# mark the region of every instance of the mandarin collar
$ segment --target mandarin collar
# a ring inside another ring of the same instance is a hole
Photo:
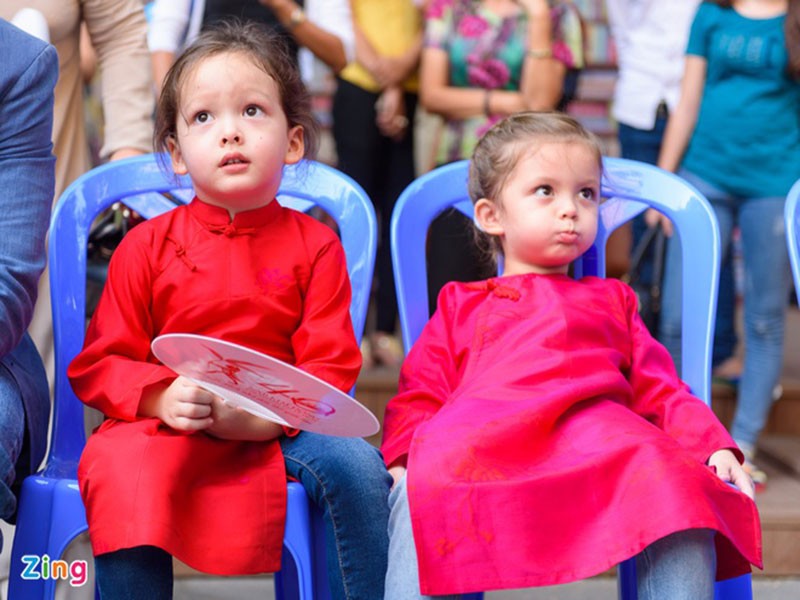
[[[195,197],[188,206],[191,214],[209,230],[216,232],[224,231],[228,234],[239,232],[250,232],[276,219],[282,208],[276,198],[265,206],[237,213],[232,220],[227,209],[207,203]]]

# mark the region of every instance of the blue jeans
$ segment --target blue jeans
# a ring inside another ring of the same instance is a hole
[[[672,534],[653,543],[636,556],[638,600],[659,600],[665,598],[673,600],[713,600],[716,568],[716,557],[712,531],[703,529],[693,529]],[[461,595],[431,596],[422,596],[420,592],[416,550],[413,536],[405,476],[392,489],[389,499],[390,510],[389,529],[389,564],[387,572],[385,600],[458,600]]]
[[[729,252],[726,260],[723,260],[721,267],[712,363],[713,367],[723,362],[734,354],[738,340],[735,329],[735,311],[736,297],[733,266]],[[622,157],[655,165],[657,163],[667,119],[657,118],[652,130],[642,130],[620,123],[617,128]],[[632,225],[633,246],[635,247],[647,228],[643,214],[633,218]],[[652,256],[646,255],[643,260],[640,278],[643,284],[650,284],[652,280]]]
[[[287,474],[300,482],[313,502],[322,508],[326,532],[326,553],[331,594],[334,599],[368,599],[381,600],[383,596],[388,550],[388,496],[392,479],[386,470],[380,452],[364,440],[355,438],[342,438],[305,432],[293,437],[283,437],[280,442],[286,465]]]
[[[23,446],[25,423],[25,414],[21,394],[14,380],[3,364],[0,364],[0,518],[7,520],[15,514],[16,508],[16,498],[12,488],[16,477],[16,466]],[[2,533],[0,533],[0,550],[3,545]]]
[[[417,556],[413,535],[405,475],[392,489],[389,496],[389,540],[388,567],[386,575],[385,593],[384,600],[406,600],[421,599],[458,600],[461,595],[435,596],[422,596],[420,592]]]
[[[711,202],[719,222],[723,264],[730,255],[732,230],[737,224],[741,232],[744,267],[744,365],[738,389],[737,406],[731,434],[744,450],[752,450],[766,422],[773,399],[773,390],[779,381],[783,362],[784,328],[790,288],[790,268],[785,236],[784,209],[785,197],[743,198],[734,196],[683,169],[679,174],[696,187]],[[681,252],[679,243],[669,243],[668,247],[659,337],[680,367],[681,309]]]

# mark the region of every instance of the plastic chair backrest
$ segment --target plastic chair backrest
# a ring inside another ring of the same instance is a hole
[[[712,208],[696,189],[680,177],[648,164],[620,158],[605,158],[602,194],[606,199],[600,207],[600,220],[596,243],[574,266],[575,276],[594,275],[605,277],[605,247],[609,236],[618,227],[651,206],[666,214],[675,224],[683,250],[683,256],[692,257],[683,268],[683,309],[682,333],[683,379],[701,399],[710,404],[710,370],[713,329],[718,285],[720,246],[718,225]],[[406,352],[411,348],[428,319],[425,243],[428,227],[433,219],[445,209],[453,207],[472,219],[473,209],[467,191],[468,161],[464,160],[437,168],[412,182],[400,196],[392,215],[391,244],[401,329]]]
[[[78,460],[85,443],[82,405],[73,392],[66,375],[67,366],[82,348],[85,330],[87,240],[92,223],[98,214],[116,202],[122,203],[148,219],[173,208],[177,205],[162,194],[169,193],[181,203],[192,198],[190,179],[178,178],[163,168],[155,153],[106,164],[81,176],[63,194],[55,207],[49,235],[49,261],[55,348],[55,401],[51,445],[44,472],[45,476],[75,478]],[[278,198],[282,205],[304,211],[318,205],[336,221],[344,247],[352,290],[351,317],[358,341],[362,335],[369,301],[377,240],[376,218],[371,202],[362,188],[345,174],[313,160],[285,167]]]
[[[788,251],[792,270],[795,289],[796,294],[800,294],[800,179],[791,188],[787,197],[785,207],[785,226]]]

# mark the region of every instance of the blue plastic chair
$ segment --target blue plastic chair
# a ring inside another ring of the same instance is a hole
[[[603,195],[606,199],[600,207],[598,234],[595,244],[574,264],[574,276],[590,275],[605,276],[605,249],[608,238],[615,229],[650,207],[656,207],[673,221],[685,256],[693,257],[683,267],[683,379],[697,396],[710,405],[711,377],[711,355],[719,273],[720,245],[718,226],[713,210],[705,199],[696,189],[679,177],[648,164],[617,158],[604,158]],[[410,350],[429,318],[425,252],[428,227],[434,218],[447,208],[454,207],[472,220],[474,209],[467,193],[468,161],[464,160],[440,167],[416,179],[402,192],[392,215],[391,244],[401,329],[406,353]],[[750,574],[717,584],[717,598],[728,600],[748,600],[752,598]],[[619,597],[628,600],[637,598],[635,560],[629,559],[619,566]],[[468,597],[481,598],[480,593]]]
[[[797,181],[789,191],[785,206],[785,225],[788,250],[793,276],[795,289],[795,293],[800,295],[800,180]]]
[[[49,237],[49,259],[56,355],[55,397],[51,446],[43,470],[24,481],[19,501],[16,533],[12,550],[9,595],[15,599],[53,598],[56,583],[51,579],[23,580],[21,576],[25,554],[57,559],[76,536],[88,528],[76,478],[78,460],[85,444],[83,406],[74,394],[65,373],[68,365],[82,348],[85,328],[87,238],[95,216],[118,201],[149,219],[177,206],[162,193],[168,193],[180,203],[192,198],[191,181],[165,172],[153,154],[102,165],[77,179],[60,197],[52,218]],[[278,197],[283,205],[304,211],[316,205],[323,209],[337,222],[345,252],[352,289],[351,319],[359,341],[363,331],[369,300],[377,241],[376,220],[372,203],[359,185],[341,172],[319,163],[306,161],[286,168]],[[321,512],[311,505],[300,483],[289,483],[282,569],[275,577],[277,598],[323,599],[329,597]]]

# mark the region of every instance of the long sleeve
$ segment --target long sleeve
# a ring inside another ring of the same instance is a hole
[[[313,262],[308,288],[303,303],[303,311],[300,324],[292,336],[292,344],[297,366],[347,393],[354,385],[361,366],[361,354],[354,335],[349,311],[351,300],[351,292],[343,249],[337,239],[332,237],[331,241],[321,247]]]
[[[651,336],[638,315],[635,293],[621,282],[620,287],[624,293],[632,344],[629,380],[633,390],[632,410],[673,437],[700,462],[705,462],[714,451],[724,448],[732,449],[742,458],[735,443],[709,407],[691,393],[687,385],[680,381],[668,351]]]
[[[386,464],[404,463],[416,429],[436,414],[451,394],[459,377],[455,345],[452,336],[452,324],[456,320],[450,318],[454,287],[447,285],[439,295],[437,310],[428,322],[403,363],[400,375],[398,394],[387,405],[384,419],[383,438],[381,448]]]
[[[0,219],[0,358],[5,356],[18,345],[30,322],[37,294],[37,284],[45,263],[45,235],[48,225],[55,182],[51,135],[53,119],[53,91],[58,75],[58,61],[54,47],[36,41],[37,53],[24,59],[27,63],[21,66],[23,56],[15,51],[19,41],[16,37],[17,29],[6,23],[0,23],[0,52],[8,69],[0,75],[0,185],[3,213]],[[18,72],[14,67],[18,55],[21,68]],[[25,44],[23,49],[30,50],[32,46]]]
[[[152,73],[146,37],[147,26],[141,3],[137,0],[83,0],[81,7],[92,42],[97,52],[101,73],[101,93],[104,115],[104,142],[100,152],[102,156],[107,156],[122,148],[133,148],[146,152],[152,151],[152,116],[154,105]]]
[[[152,302],[152,274],[149,266],[152,261],[144,244],[140,242],[134,228],[123,240],[112,257],[104,290],[87,333],[84,348],[68,367],[68,375],[78,398],[109,417],[127,421],[135,421],[143,391],[150,385],[175,379],[175,373],[166,367],[157,363],[149,351],[154,329],[150,309]]]

